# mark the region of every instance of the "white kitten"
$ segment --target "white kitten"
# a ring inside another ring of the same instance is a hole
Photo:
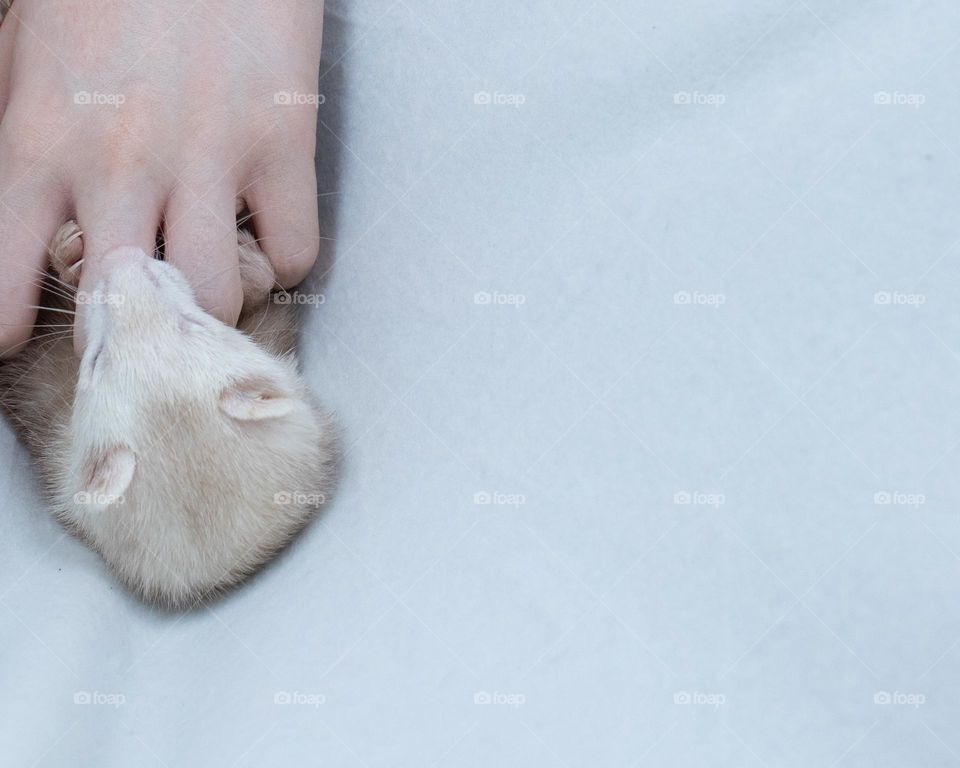
[[[43,339],[44,327],[68,322],[73,316],[41,311],[34,342],[0,369],[0,401],[33,455],[57,516],[98,550],[119,577],[143,598],[173,607],[186,607],[240,581],[263,565],[305,525],[330,495],[336,453],[334,431],[299,375],[294,356],[294,315],[291,306],[269,301],[274,271],[249,234],[241,232],[238,237],[245,305],[237,329],[222,324],[197,306],[187,282],[177,268],[132,249],[120,255],[92,295],[80,297],[88,347],[78,365],[69,332]],[[70,309],[82,247],[76,225],[68,224],[58,234],[50,255],[64,282],[48,282],[43,304]]]

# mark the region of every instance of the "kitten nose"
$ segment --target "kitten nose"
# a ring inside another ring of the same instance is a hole
[[[121,247],[110,250],[103,258],[100,267],[104,286],[112,285],[119,289],[136,293],[141,290],[137,286],[148,282],[155,287],[159,287],[155,276],[149,268],[150,260],[142,249],[130,247]]]
[[[122,247],[109,250],[100,263],[101,280],[99,290],[104,295],[100,300],[119,308],[129,299],[149,296],[159,285],[156,278],[149,269],[149,259],[141,248]]]
[[[99,315],[107,311],[114,315],[124,305],[131,286],[129,279],[131,267],[139,270],[141,264],[147,261],[147,256],[143,249],[129,246],[121,246],[109,250],[100,257],[91,256],[89,264],[95,268],[83,273],[92,287],[78,292],[77,307],[75,321],[75,352],[82,354],[86,343],[87,314]],[[86,306],[89,304],[100,305],[100,310],[95,306]],[[136,280],[131,285],[136,286]]]

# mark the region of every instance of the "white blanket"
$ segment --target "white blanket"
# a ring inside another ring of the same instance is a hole
[[[956,684],[960,668],[959,386],[960,5],[948,0],[840,3],[826,0],[511,1],[328,0],[319,110],[319,192],[326,248],[307,291],[323,293],[324,303],[302,306],[302,356],[315,392],[338,413],[348,451],[338,496],[320,521],[277,563],[229,599],[182,617],[155,612],[127,596],[99,560],[46,514],[24,452],[4,427],[0,555],[0,764],[12,766],[683,766],[954,765],[960,753]]]

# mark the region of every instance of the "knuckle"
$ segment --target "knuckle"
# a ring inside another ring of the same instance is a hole
[[[108,184],[115,183],[125,183],[132,178],[143,177],[151,174],[146,172],[153,170],[154,160],[144,143],[126,123],[120,122],[110,127],[103,138],[105,151],[101,155],[103,181]]]
[[[31,169],[34,173],[41,174],[52,165],[52,151],[62,135],[54,125],[21,112],[12,111],[5,114],[0,125],[0,145],[10,165],[15,168]]]
[[[317,259],[320,245],[319,232],[310,235],[300,232],[286,237],[279,237],[267,238],[265,244],[265,250],[277,269],[287,269],[298,271],[309,269]]]

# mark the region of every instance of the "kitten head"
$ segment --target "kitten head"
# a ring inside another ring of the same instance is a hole
[[[214,319],[198,307],[186,280],[177,269],[134,248],[112,253],[110,268],[92,294],[77,293],[88,344],[80,365],[69,432],[70,455],[59,488],[64,515],[98,548],[121,578],[143,596],[168,605],[184,606],[237,582],[258,568],[299,531],[324,502],[329,489],[333,454],[331,425],[310,396],[291,356],[276,358],[243,333]]]

